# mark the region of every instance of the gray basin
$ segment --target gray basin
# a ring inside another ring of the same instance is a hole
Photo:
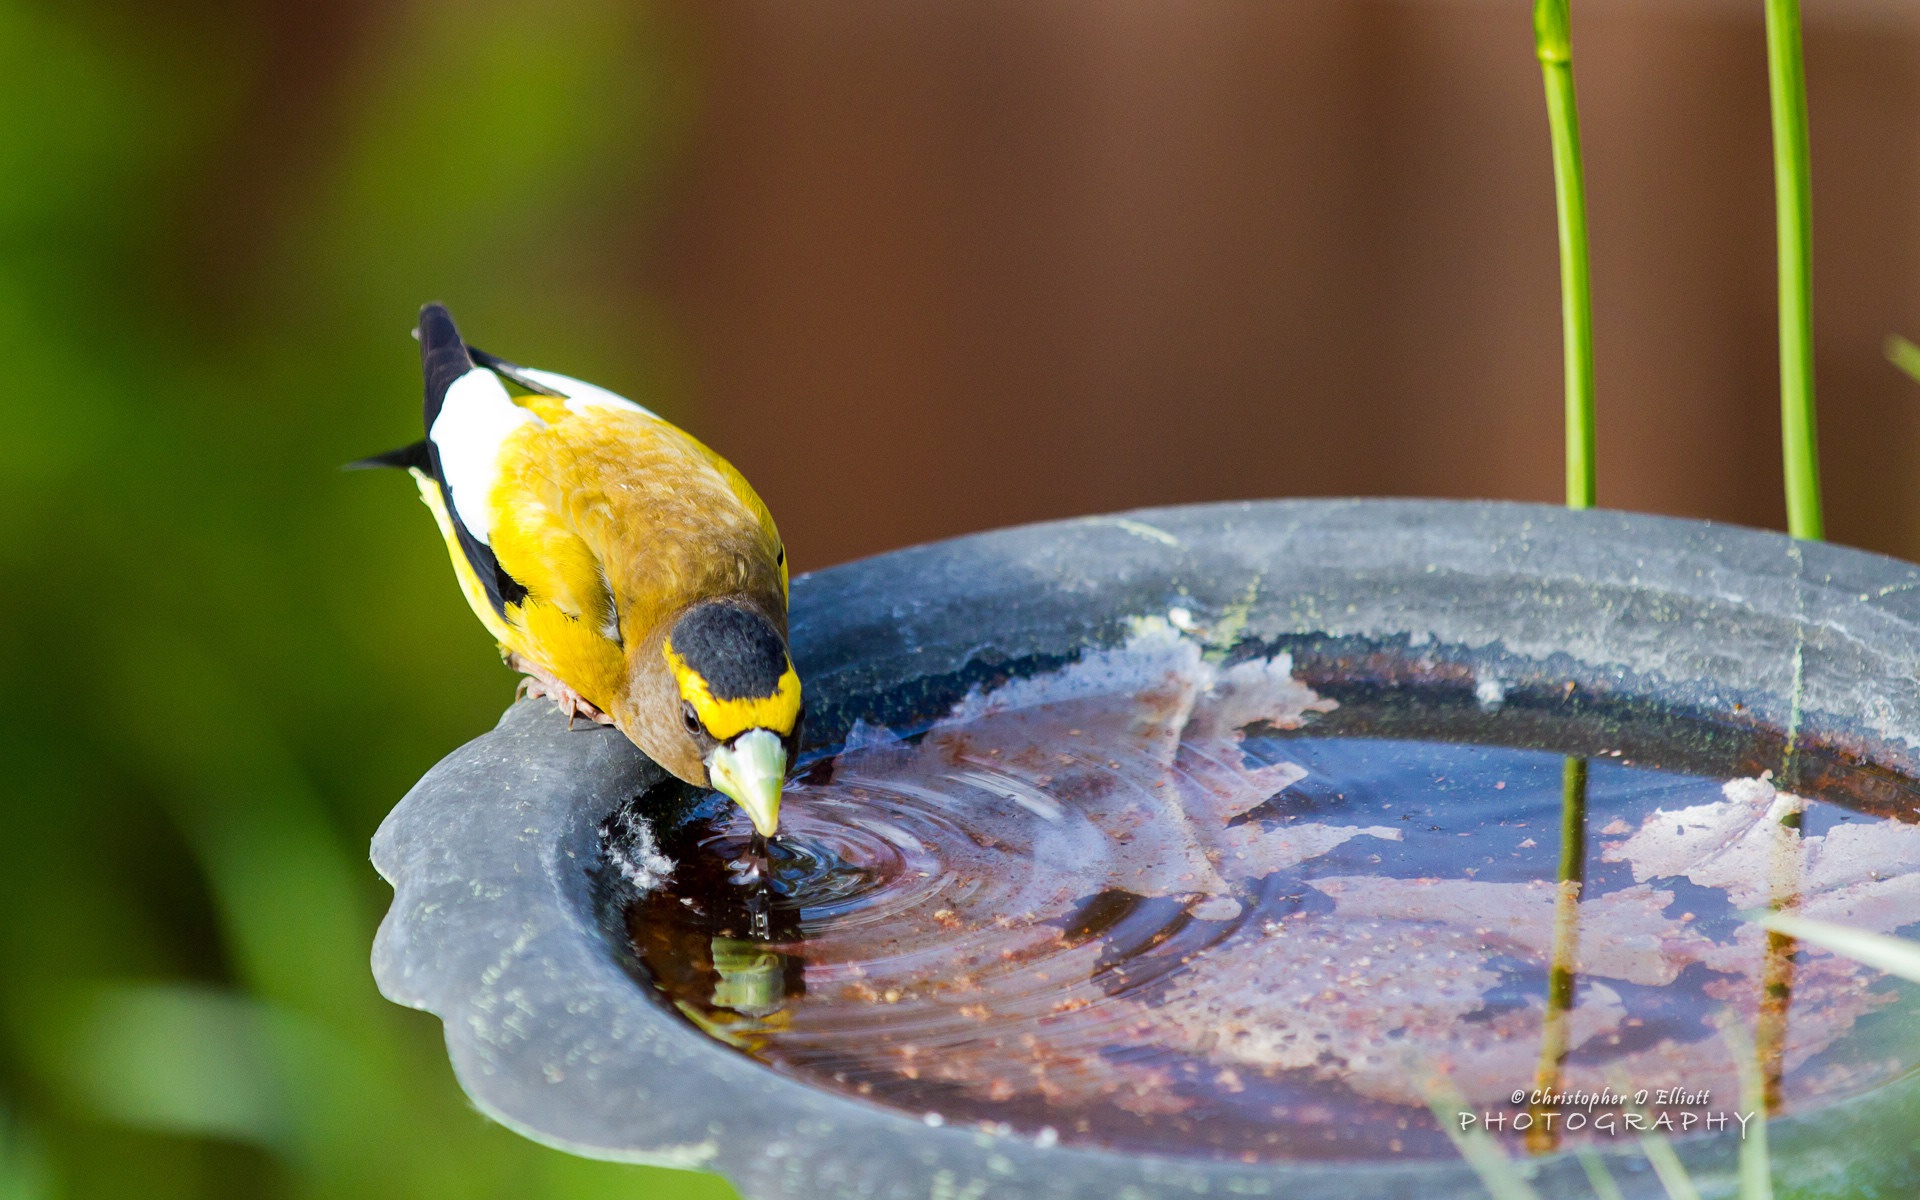
[[[1241,637],[1271,640],[1309,636],[1383,648],[1436,677],[1492,672],[1516,690],[1576,679],[1587,692],[1749,722],[1910,776],[1920,774],[1920,569],[1882,557],[1752,530],[1654,517],[1509,504],[1400,501],[1283,501],[1152,510],[1011,529],[901,551],[801,577],[793,585],[793,643],[809,693],[809,742],[832,745],[880,703],[928,709],[990,676],[1016,675],[1122,639],[1130,618],[1180,607],[1207,621],[1252,601]],[[388,998],[441,1016],[458,1080],[484,1113],[531,1138],[581,1156],[719,1171],[749,1197],[1081,1197],[1223,1195],[1428,1197],[1484,1194],[1462,1163],[1250,1165],[1115,1153],[948,1125],[815,1089],[774,1072],[694,1029],[641,984],[603,904],[601,823],[662,775],[622,737],[606,729],[573,729],[545,702],[527,702],[435,767],[398,805],[374,838],[373,862],[397,893],[373,949],[374,974]],[[1867,1095],[1771,1124],[1776,1183],[1834,1195],[1912,1195],[1920,1178],[1920,1087],[1910,1075]],[[1733,1194],[1737,1140],[1717,1135],[1677,1143],[1707,1194]],[[1542,1195],[1589,1195],[1580,1164],[1564,1154],[1532,1163]],[[1632,1145],[1608,1160],[1627,1195],[1664,1194]]]

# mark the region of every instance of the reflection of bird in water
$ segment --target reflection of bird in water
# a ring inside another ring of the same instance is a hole
[[[791,1029],[793,1018],[787,1004],[804,990],[798,983],[802,960],[769,948],[766,942],[715,936],[709,944],[710,990],[701,1004],[677,997],[674,1007],[709,1036],[750,1053],[762,1052],[769,1037]]]
[[[716,977],[712,994],[713,1005],[753,1018],[766,1018],[783,1009],[791,993],[786,979],[793,961],[789,956],[770,949],[764,941],[717,937],[710,942],[711,960]]]
[[[643,887],[626,912],[627,933],[653,981],[683,1015],[714,1037],[749,1052],[760,1052],[769,1037],[792,1027],[792,1003],[806,993],[804,939],[800,923],[801,905],[775,897],[776,858],[751,850],[739,857],[699,850],[708,831],[702,822],[641,817],[663,857],[675,863],[671,888],[658,881]]]
[[[527,674],[529,694],[549,696],[567,715],[614,725],[658,763],[684,781],[721,790],[741,805],[763,836],[777,827],[780,790],[803,720],[801,687],[787,649],[787,571],[782,544],[766,507],[735,468],[691,436],[638,405],[594,385],[546,371],[520,367],[465,346],[443,306],[424,307],[418,329],[425,379],[425,440],[354,465],[408,468],[441,529],[464,594],[513,667]]]

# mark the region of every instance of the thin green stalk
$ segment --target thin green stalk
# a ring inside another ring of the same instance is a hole
[[[1571,59],[1569,0],[1535,0],[1534,17],[1537,55],[1541,64],[1547,102],[1554,168],[1561,279],[1565,389],[1566,500],[1568,508],[1585,509],[1595,504],[1594,385],[1588,235],[1580,137]]]
[[[1806,95],[1799,0],[1765,0],[1776,196],[1783,451],[1789,532],[1797,538],[1823,538],[1814,401],[1811,300],[1810,165]]]
[[[1569,0],[1535,0],[1533,12],[1537,55],[1542,69],[1553,158],[1561,288],[1565,414],[1566,505],[1571,509],[1590,509],[1596,500],[1594,388],[1589,253],[1582,156],[1572,62]],[[1574,1003],[1580,889],[1583,883],[1587,762],[1570,756],[1565,762],[1562,837],[1547,1004],[1535,1090],[1550,1093],[1558,1090],[1568,1046],[1568,1016]],[[1554,1149],[1558,1141],[1541,1121],[1528,1136],[1528,1148],[1539,1154]]]

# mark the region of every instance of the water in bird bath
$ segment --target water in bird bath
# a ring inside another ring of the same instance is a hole
[[[1729,724],[1579,704],[1575,692],[1511,697],[1491,678],[1424,687],[1376,661],[1300,672],[1289,653],[1220,654],[1165,623],[1144,623],[1130,642],[1041,674],[980,687],[932,719],[894,730],[861,723],[791,789],[763,871],[748,863],[749,824],[729,805],[656,832],[632,809],[609,824],[609,858],[626,874],[624,925],[640,974],[693,1024],[779,1072],[938,1123],[980,1123],[1051,1141],[1252,1161],[1452,1156],[1430,1104],[1506,1120],[1497,1135],[1534,1150],[1618,1134],[1621,1108],[1537,1105],[1524,1093],[1649,1089],[1645,1115],[1686,1134],[1750,1114],[1722,1014],[1757,1039],[1758,1072],[1774,1112],[1797,1112],[1887,1082],[1920,1064],[1914,989],[1845,959],[1768,937],[1740,914],[1786,901],[1805,914],[1892,933],[1920,914],[1920,788]],[[1585,821],[1569,862],[1585,880],[1556,922],[1567,786],[1583,773]],[[1553,962],[1573,964],[1573,990],[1549,1002]]]

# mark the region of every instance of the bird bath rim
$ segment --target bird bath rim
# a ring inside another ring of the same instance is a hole
[[[836,743],[872,699],[907,686],[955,698],[981,677],[1119,642],[1131,618],[1183,610],[1209,623],[1229,615],[1248,639],[1312,635],[1368,639],[1508,678],[1579,678],[1616,693],[1692,709],[1742,710],[1755,725],[1804,728],[1906,776],[1920,771],[1920,569],[1873,554],[1736,527],[1639,515],[1505,503],[1328,500],[1251,502],[1148,510],[1013,528],[905,549],[794,580],[791,640],[810,694],[810,743]],[[524,702],[425,776],[380,827],[372,857],[397,894],[374,946],[374,974],[389,999],[441,1015],[456,1076],[482,1111],[531,1138],[583,1156],[720,1171],[749,1196],[1090,1196],[1240,1193],[1299,1196],[1480,1194],[1464,1163],[1231,1163],[1044,1144],[1031,1137],[935,1124],[778,1075],[690,1027],[633,980],[596,898],[601,821],[661,774],[612,730],[571,730],[549,706]],[[1876,1093],[1771,1123],[1777,1166],[1792,1169],[1796,1144],[1813,1157],[1836,1123],[1871,1119]],[[1681,1147],[1704,1181],[1732,1177],[1731,1147],[1697,1138]],[[1564,1154],[1536,1161],[1543,1185],[1581,1172]],[[1624,1160],[1615,1169],[1631,1195],[1654,1184]]]

